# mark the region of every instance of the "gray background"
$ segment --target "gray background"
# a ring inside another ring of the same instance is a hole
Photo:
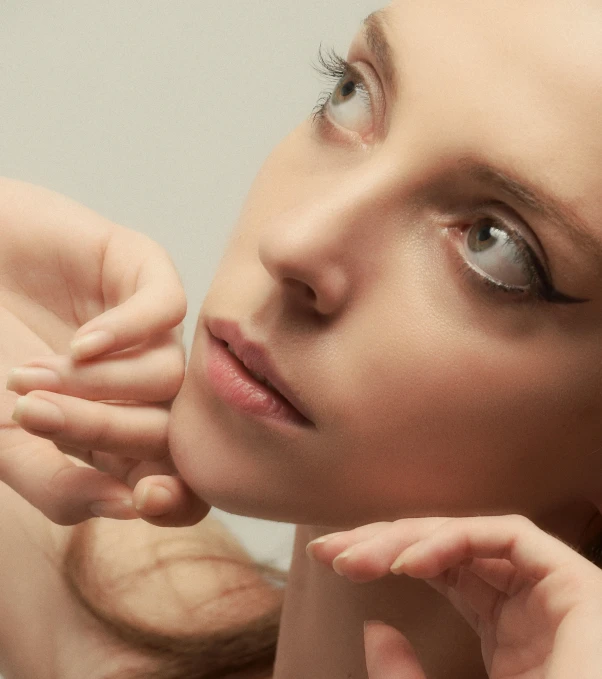
[[[169,251],[182,277],[189,300],[185,337],[189,347],[196,317],[226,239],[254,175],[271,148],[309,113],[324,85],[310,67],[321,41],[344,54],[363,17],[384,4],[375,0],[252,0],[137,0],[67,1],[51,0],[0,1],[0,174],[47,186],[72,197],[113,220],[150,235]],[[255,557],[285,568],[289,565],[293,526],[227,515],[212,509],[235,532]]]

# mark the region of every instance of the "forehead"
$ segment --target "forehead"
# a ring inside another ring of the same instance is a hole
[[[536,176],[580,212],[583,218],[599,221],[602,210],[602,123],[602,2],[591,0],[395,0],[385,9],[386,31],[399,79],[398,101],[395,106],[394,117],[419,117],[423,126],[432,125],[431,138],[445,139],[469,152],[482,153],[514,165],[524,163],[523,173]]]

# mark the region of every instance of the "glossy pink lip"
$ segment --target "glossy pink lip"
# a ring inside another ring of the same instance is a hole
[[[260,345],[246,339],[236,322],[219,319],[209,319],[206,323],[210,342],[207,363],[209,380],[220,397],[239,409],[257,415],[269,417],[307,426],[313,424],[295,395],[276,370],[266,350]],[[255,379],[249,371],[259,374],[273,385],[273,389]],[[228,352],[227,344],[237,356]]]

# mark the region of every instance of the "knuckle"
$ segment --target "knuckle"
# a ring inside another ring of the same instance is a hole
[[[177,395],[183,383],[185,372],[185,367],[183,358],[179,352],[171,351],[168,357],[167,356],[161,371],[161,379],[159,391],[157,395],[159,400],[167,400]]]
[[[112,429],[112,424],[108,415],[105,411],[105,405],[97,405],[98,411],[95,416],[94,426],[85,428],[86,433],[90,432],[89,436],[86,437],[86,443],[89,447],[101,450],[109,443]]]
[[[521,531],[531,529],[534,525],[532,521],[523,515],[515,514],[508,515],[507,520],[512,523],[512,524],[517,531]]]

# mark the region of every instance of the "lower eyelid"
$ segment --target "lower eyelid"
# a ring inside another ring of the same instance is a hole
[[[460,275],[469,276],[474,285],[480,286],[481,291],[498,292],[513,296],[516,301],[521,301],[534,300],[535,296],[532,291],[532,286],[521,287],[506,285],[502,281],[497,281],[483,272],[469,262],[462,254],[461,249],[462,243],[461,239],[465,230],[457,226],[445,228],[446,234],[447,248],[449,251],[449,256],[454,259],[459,266],[455,275]]]

